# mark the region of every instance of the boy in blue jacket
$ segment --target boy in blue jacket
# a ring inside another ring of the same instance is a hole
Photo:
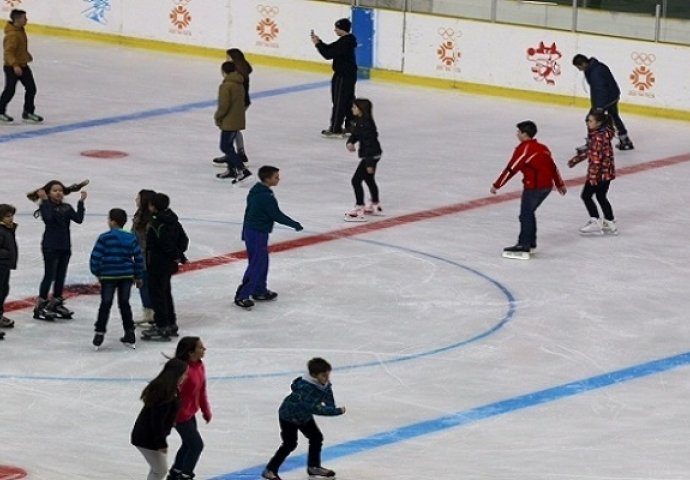
[[[110,230],[100,235],[92,251],[90,259],[90,270],[98,279],[101,286],[101,302],[96,323],[93,344],[96,350],[102,345],[115,293],[117,291],[118,304],[125,333],[119,341],[131,348],[135,348],[134,326],[131,307],[129,301],[132,285],[141,286],[144,268],[143,256],[135,235],[123,230],[127,220],[127,215],[124,210],[117,208],[109,210],[108,223]]]
[[[262,474],[263,478],[267,480],[281,480],[278,474],[278,470],[287,457],[297,446],[297,432],[301,431],[309,440],[307,471],[309,478],[313,480],[335,480],[335,471],[321,467],[321,452],[323,440],[323,436],[312,415],[333,416],[343,415],[346,411],[346,407],[336,407],[333,395],[332,386],[329,380],[332,367],[326,360],[317,357],[310,360],[307,365],[309,374],[294,379],[291,386],[292,393],[284,399],[279,409],[279,416],[282,444],[269,462]]]
[[[272,231],[275,222],[291,227],[298,231],[303,229],[302,225],[283,213],[280,209],[271,188],[279,184],[280,178],[278,168],[271,166],[262,166],[258,172],[260,181],[253,186],[248,194],[243,224],[242,237],[247,249],[248,263],[241,285],[237,289],[234,302],[237,306],[248,309],[254,306],[254,301],[269,301],[277,298],[277,293],[267,289],[267,280],[269,264],[268,243],[269,236]]]

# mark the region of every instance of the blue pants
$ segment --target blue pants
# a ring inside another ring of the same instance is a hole
[[[241,158],[236,151],[234,144],[238,131],[221,131],[220,144],[220,150],[225,154],[227,163],[229,169],[243,169],[243,163]]]
[[[181,438],[182,443],[176,455],[174,464],[172,468],[180,471],[188,475],[192,475],[204,447],[204,444],[197,427],[196,418],[192,417],[190,420],[174,425]]]
[[[551,187],[544,189],[537,189],[523,190],[521,201],[520,217],[521,228],[517,244],[530,248],[536,247],[536,240],[537,228],[535,212],[536,210],[551,192]]]
[[[259,295],[267,292],[267,278],[269,266],[268,241],[269,234],[264,232],[259,232],[245,227],[243,231],[243,239],[246,245],[248,260],[248,265],[245,271],[241,285],[238,289],[236,297],[242,299],[246,299],[253,295]]]
[[[117,297],[118,305],[123,325],[124,331],[134,330],[131,306],[129,302],[133,280],[131,279],[121,279],[117,280],[101,280],[101,302],[99,308],[97,321],[95,324],[95,331],[105,333],[115,293],[117,290]]]

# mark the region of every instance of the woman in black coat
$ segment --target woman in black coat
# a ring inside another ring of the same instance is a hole
[[[171,359],[165,365],[159,375],[146,386],[142,392],[141,396],[144,406],[138,416],[131,433],[131,442],[143,455],[150,467],[147,480],[163,480],[167,474],[167,438],[173,427],[179,409],[178,388],[185,378],[187,373],[187,363],[178,359]]]

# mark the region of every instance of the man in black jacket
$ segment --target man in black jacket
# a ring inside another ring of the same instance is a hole
[[[600,110],[605,112],[610,115],[614,122],[619,138],[619,143],[616,147],[621,150],[631,150],[635,147],[627,134],[627,130],[618,112],[618,103],[620,99],[620,90],[608,66],[593,57],[589,58],[581,54],[574,55],[572,63],[579,70],[583,72],[590,88],[590,92],[591,106],[592,110]]]
[[[178,265],[186,263],[187,259],[184,254],[188,247],[189,239],[178,219],[177,215],[169,208],[170,199],[166,194],[156,193],[151,202],[150,209],[154,216],[147,231],[146,240],[146,266],[149,277],[149,292],[153,304],[155,325],[151,328],[142,332],[142,340],[156,340],[169,341],[171,336],[177,336],[178,329],[171,288],[171,276],[178,271]]]
[[[332,100],[333,104],[330,125],[328,129],[321,132],[324,137],[331,138],[342,138],[349,128],[352,117],[351,109],[355,96],[355,86],[357,78],[357,65],[355,55],[355,50],[357,46],[357,40],[350,32],[352,26],[350,20],[345,17],[335,22],[335,32],[339,39],[331,44],[326,44],[312,30],[311,35],[312,41],[321,55],[328,60],[333,60],[332,67],[334,73],[332,78],[331,89]],[[342,129],[345,122],[345,130]]]

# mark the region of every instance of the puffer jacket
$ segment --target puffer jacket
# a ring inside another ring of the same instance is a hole
[[[246,111],[245,100],[244,77],[240,74],[236,72],[232,72],[226,75],[219,88],[217,109],[214,115],[215,124],[223,131],[237,131],[245,129],[246,124],[245,109]]]
[[[291,387],[292,393],[283,400],[279,409],[279,419],[299,425],[306,423],[313,419],[313,415],[332,416],[337,416],[343,414],[342,410],[335,406],[331,382],[323,385],[314,378],[309,375],[304,375],[293,380]]]
[[[5,27],[4,32],[5,34],[3,42],[4,52],[4,65],[13,67],[17,66],[22,67],[26,67],[33,59],[28,50],[28,41],[26,33],[23,27],[17,27],[9,21]]]

